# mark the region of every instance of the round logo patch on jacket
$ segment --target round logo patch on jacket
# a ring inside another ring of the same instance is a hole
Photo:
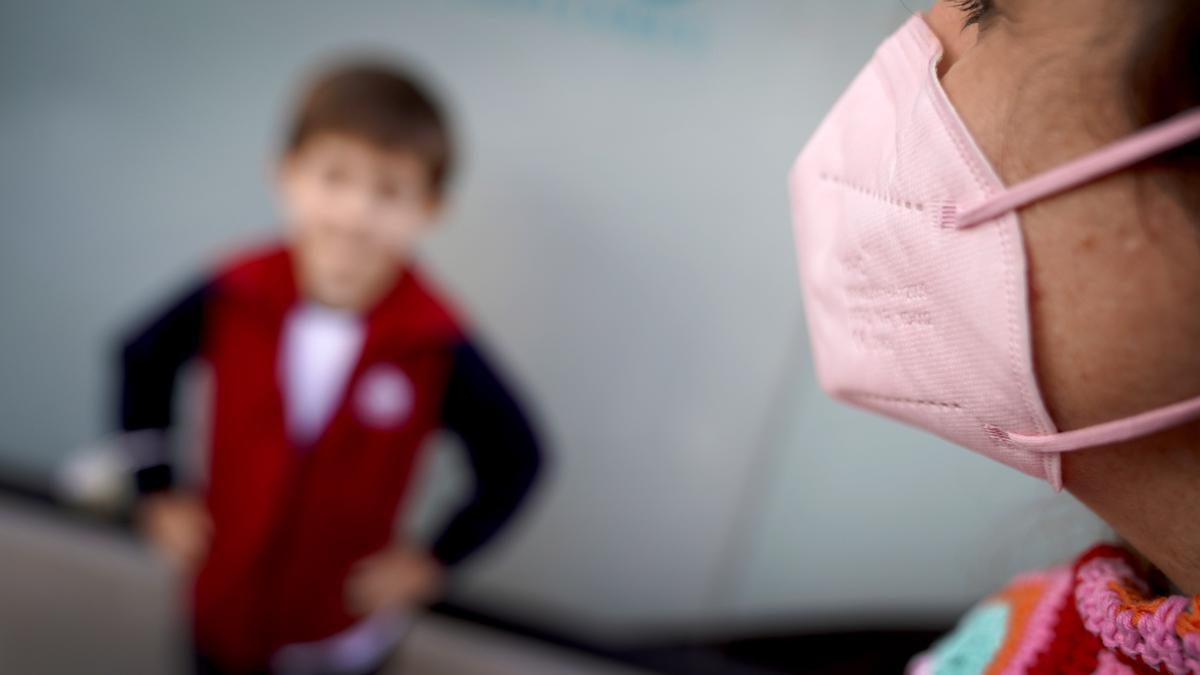
[[[390,428],[400,426],[411,414],[414,401],[414,388],[408,376],[398,367],[388,364],[377,364],[372,366],[362,375],[357,386],[355,403],[359,418],[366,425],[379,428]]]

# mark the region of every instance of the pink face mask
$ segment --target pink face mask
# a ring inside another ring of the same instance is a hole
[[[818,377],[823,388],[839,399],[902,420],[1061,487],[1060,452],[1136,438],[1200,416],[1200,398],[1084,429],[1058,433],[1038,392],[1031,349],[1024,248],[1015,208],[1084,183],[1200,137],[1200,110],[1189,112],[1013,187],[1003,185],[965,128],[941,88],[935,71],[943,48],[921,16],[915,16],[881,46],[814,134],[790,173],[792,210],[808,327]]]

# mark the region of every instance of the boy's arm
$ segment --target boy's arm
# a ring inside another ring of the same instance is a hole
[[[190,289],[147,324],[141,326],[124,341],[121,350],[121,387],[119,417],[121,430],[137,452],[140,468],[135,475],[139,494],[165,491],[173,485],[173,474],[166,446],[166,430],[171,426],[176,378],[180,367],[198,353],[204,329],[205,306],[211,291],[211,284],[206,281]]]
[[[456,564],[490,540],[506,523],[527,495],[543,462],[542,452],[531,426],[520,406],[473,344],[465,340],[454,349],[452,371],[443,407],[442,418],[444,426],[459,435],[465,445],[474,475],[474,488],[470,499],[450,520],[432,546],[431,554],[446,567]]]

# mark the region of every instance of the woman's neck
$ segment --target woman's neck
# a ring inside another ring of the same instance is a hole
[[[1200,506],[1200,421],[1123,444],[1068,453],[1062,460],[1065,487],[1111,526],[1141,554],[1162,571],[1179,591],[1190,596],[1200,592]]]

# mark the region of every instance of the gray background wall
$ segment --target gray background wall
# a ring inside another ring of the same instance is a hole
[[[816,624],[956,612],[1017,570],[1072,553],[1100,532],[1097,523],[1065,495],[935,439],[830,403],[815,387],[808,360],[787,217],[784,174],[803,141],[877,43],[910,13],[899,0],[753,0],[423,0],[341,3],[283,1],[175,3],[135,1],[6,3],[0,8],[0,462],[41,472],[106,431],[111,403],[111,339],[119,329],[234,244],[276,233],[269,179],[275,143],[288,98],[305,68],[338,49],[370,47],[414,59],[429,71],[455,112],[468,155],[449,213],[426,256],[536,404],[554,450],[554,472],[520,528],[468,571],[461,591],[481,601],[608,632],[663,625],[782,621]],[[449,500],[461,478],[450,451],[431,465],[422,508]]]

